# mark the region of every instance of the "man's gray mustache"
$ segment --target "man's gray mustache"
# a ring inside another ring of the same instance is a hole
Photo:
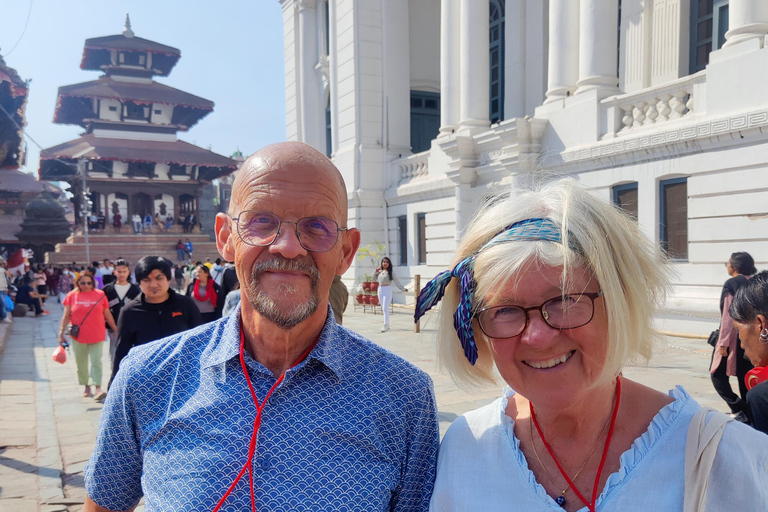
[[[295,271],[308,273],[314,283],[318,281],[320,276],[317,268],[313,265],[309,265],[301,261],[282,258],[275,258],[270,260],[259,263],[252,268],[251,276],[256,277],[267,271]]]

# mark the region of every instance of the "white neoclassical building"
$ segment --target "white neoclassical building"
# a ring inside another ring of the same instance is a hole
[[[545,175],[571,175],[605,199],[632,211],[643,230],[661,244],[674,262],[679,279],[667,309],[683,315],[715,317],[727,259],[735,251],[749,251],[761,267],[768,266],[768,52],[768,0],[281,0],[283,9],[288,139],[305,141],[326,152],[343,172],[350,193],[349,224],[361,228],[364,243],[383,242],[400,275],[431,277],[448,266],[458,237],[479,204],[496,191],[527,187]],[[344,277],[349,284],[367,270],[361,265]],[[692,319],[687,332],[707,330]]]

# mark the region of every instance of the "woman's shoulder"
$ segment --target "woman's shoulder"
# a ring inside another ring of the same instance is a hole
[[[499,428],[505,423],[511,424],[511,419],[507,418],[504,412],[509,394],[505,395],[484,406],[467,412],[453,421],[446,432],[441,446],[448,448],[453,444],[464,446],[469,442],[474,444],[485,437],[488,432]]]

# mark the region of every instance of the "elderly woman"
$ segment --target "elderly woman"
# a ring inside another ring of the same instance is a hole
[[[768,368],[768,311],[768,271],[761,271],[750,279],[749,283],[737,291],[730,306],[729,312],[738,331],[742,346],[746,355],[755,368],[747,373],[745,383],[749,390],[746,395],[746,401],[748,405],[754,428],[768,434]]]
[[[630,361],[648,359],[657,334],[651,325],[655,308],[665,296],[668,272],[659,253],[630,219],[567,179],[537,190],[490,203],[475,217],[457,251],[453,270],[439,275],[424,288],[417,304],[416,319],[443,297],[439,338],[441,361],[460,383],[494,381],[493,365],[508,385],[499,399],[454,421],[443,439],[431,509],[437,511],[500,511],[579,510],[664,511],[685,510],[754,510],[768,502],[768,472],[761,468],[768,458],[768,438],[718,412],[706,412],[680,387],[665,395],[621,376],[621,368]],[[705,493],[707,479],[716,482],[740,482],[738,493],[732,485],[711,485]],[[705,424],[716,435],[707,437],[698,435]],[[686,467],[686,451],[697,464]],[[696,442],[686,443],[690,428]]]

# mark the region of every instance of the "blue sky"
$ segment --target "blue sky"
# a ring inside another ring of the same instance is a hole
[[[186,132],[179,132],[179,138],[228,156],[238,148],[247,155],[265,145],[285,139],[285,101],[282,26],[282,11],[278,0],[229,0],[225,1],[177,0],[0,0],[0,51],[9,66],[16,69],[22,78],[31,81],[26,113],[27,133],[45,149],[78,137],[83,130],[78,126],[52,124],[58,87],[98,79],[100,72],[80,70],[80,65],[85,39],[117,34],[123,31],[126,12],[130,14],[133,30],[137,36],[181,49],[181,58],[168,77],[156,77],[156,81],[216,102],[214,111]],[[37,174],[40,150],[28,139],[27,164],[23,171]],[[27,28],[23,31],[31,7]]]

